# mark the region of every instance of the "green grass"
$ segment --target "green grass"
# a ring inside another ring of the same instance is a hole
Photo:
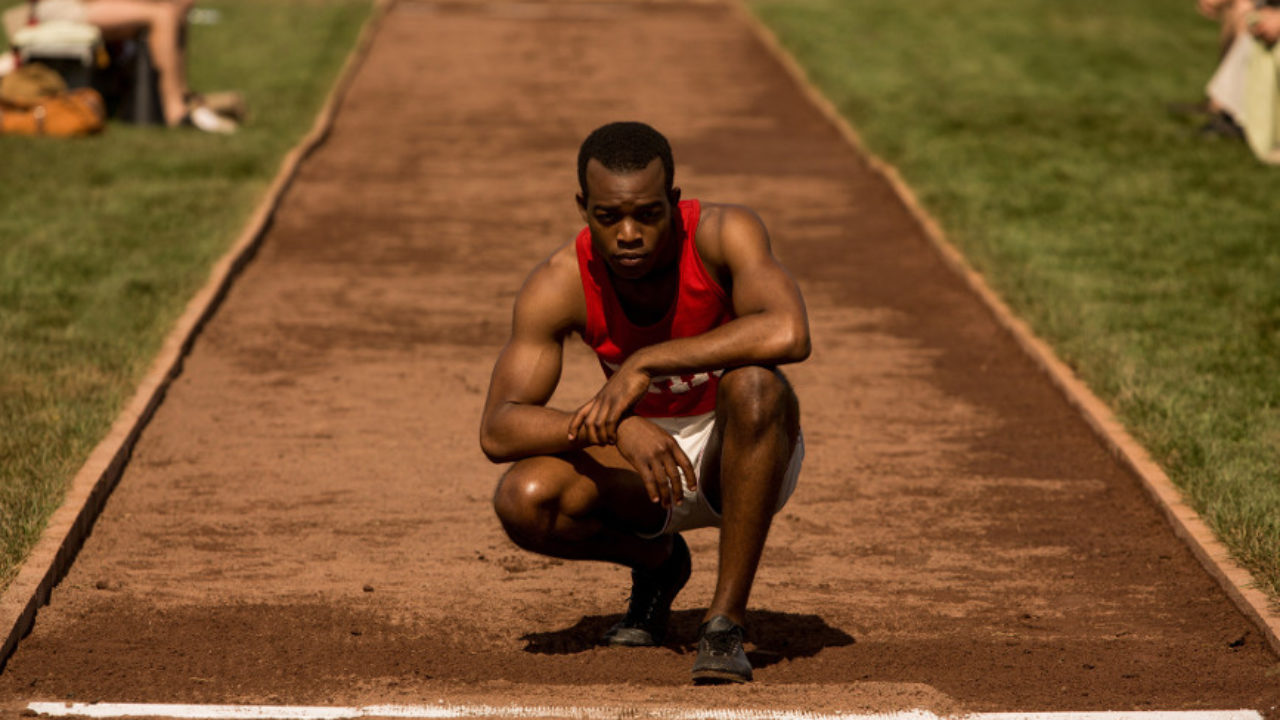
[[[216,0],[200,5],[221,11],[218,25],[191,27],[189,39],[190,80],[194,90],[240,89],[246,94],[252,116],[236,136],[212,136],[193,130],[111,124],[102,136],[78,139],[0,137],[0,395],[0,588],[6,587],[65,492],[67,484],[135,388],[188,299],[207,281],[211,264],[229,248],[273,178],[285,153],[309,130],[371,7],[368,0]]]
[[[1162,0],[970,0],[960,3],[937,0],[751,0],[751,5],[878,155],[897,167],[931,214],[997,291],[1120,416],[1234,553],[1274,597],[1280,596],[1280,193],[1280,169],[1259,165],[1241,143],[1198,138],[1193,121],[1169,115],[1166,103],[1197,100],[1215,64],[1217,27],[1194,13],[1194,3]]]

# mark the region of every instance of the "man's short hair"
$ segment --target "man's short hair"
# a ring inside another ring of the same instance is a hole
[[[587,197],[586,173],[589,160],[595,159],[613,173],[626,173],[644,170],[656,157],[663,162],[665,174],[664,179],[666,192],[673,188],[674,169],[672,151],[666,138],[650,126],[640,122],[624,121],[607,124],[596,129],[583,141],[578,158],[578,175],[582,196]]]

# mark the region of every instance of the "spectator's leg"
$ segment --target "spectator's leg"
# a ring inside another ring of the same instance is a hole
[[[179,43],[180,33],[189,3],[141,0],[96,0],[85,5],[88,22],[100,28],[108,39],[127,37],[144,28],[148,30],[148,48],[158,76],[161,103],[166,125],[173,126],[179,124],[186,113],[185,99],[189,92],[186,79],[185,58]]]
[[[188,26],[187,19],[189,14],[196,4],[196,0],[151,0],[153,1],[170,3],[176,8],[178,17],[178,36],[177,46],[180,54],[185,58],[185,53],[187,48]]]
[[[1254,0],[1231,0],[1224,8],[1221,16],[1220,45],[1220,59],[1225,56],[1239,34],[1247,31],[1246,22],[1246,15],[1255,8]]]

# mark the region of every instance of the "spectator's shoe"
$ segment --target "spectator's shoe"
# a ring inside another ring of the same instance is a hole
[[[627,611],[623,619],[608,630],[601,639],[603,644],[617,646],[659,646],[665,637],[672,602],[681,589],[685,586],[691,574],[691,559],[687,545],[679,534],[674,534],[671,556],[655,571],[632,570],[632,590]]]
[[[1231,116],[1223,112],[1217,112],[1212,115],[1208,121],[1199,128],[1198,132],[1201,137],[1213,138],[1244,139],[1244,131],[1234,120]]]
[[[234,121],[239,124],[243,124],[247,116],[247,106],[243,94],[237,91],[220,91],[205,93],[188,93],[185,99],[189,109],[201,106],[205,107],[222,116]]]
[[[220,115],[209,108],[202,105],[198,105],[191,108],[183,120],[184,124],[189,125],[205,132],[219,134],[234,134],[238,128],[238,123],[227,117]]]
[[[743,647],[744,629],[723,615],[716,615],[700,626],[697,648],[697,656],[692,668],[692,679],[695,684],[744,683],[752,680],[752,668]]]

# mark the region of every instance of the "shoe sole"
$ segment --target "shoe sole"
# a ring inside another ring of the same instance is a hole
[[[657,647],[662,645],[662,638],[640,638],[628,639],[619,634],[603,636],[600,644],[612,647]]]
[[[693,683],[699,685],[742,684],[749,682],[753,679],[749,676],[743,676],[726,670],[708,669],[703,670],[695,670],[692,674]]]

